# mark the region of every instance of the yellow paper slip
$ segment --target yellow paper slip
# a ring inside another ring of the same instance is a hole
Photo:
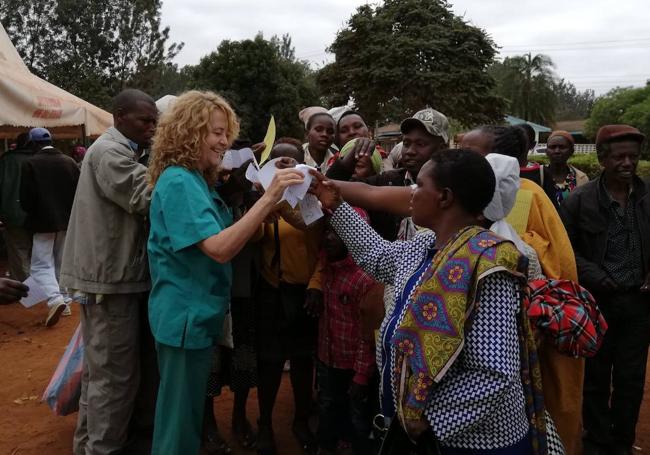
[[[526,232],[529,215],[532,203],[533,193],[532,191],[520,189],[517,194],[514,206],[510,213],[506,218],[506,221],[511,224],[517,233],[521,236]]]
[[[275,141],[276,131],[276,126],[273,114],[270,120],[264,140],[265,148],[263,152],[261,157],[260,164],[261,165],[269,158],[271,151]]]

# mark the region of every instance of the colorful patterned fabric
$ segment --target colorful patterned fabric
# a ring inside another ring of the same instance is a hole
[[[519,339],[522,382],[526,399],[526,410],[530,424],[529,433],[531,440],[532,454],[543,455],[548,453],[546,414],[545,410],[542,379],[540,365],[530,320],[526,317],[525,304],[526,299],[522,298],[518,330]]]
[[[492,449],[510,447],[529,433],[530,424],[526,411],[526,400],[521,373],[521,360],[518,328],[521,300],[521,283],[510,272],[495,272],[480,280],[476,298],[478,303],[471,319],[471,326],[466,330],[464,347],[456,360],[444,377],[433,389],[425,413],[427,419],[444,446],[469,449]],[[504,427],[503,422],[510,423]]]
[[[526,406],[522,383],[531,382],[528,373],[521,372],[521,345],[518,338],[517,327],[526,312],[521,310],[523,284],[518,281],[511,272],[495,272],[479,280],[476,299],[478,303],[471,319],[471,326],[465,331],[465,345],[458,357],[440,383],[433,388],[425,414],[434,433],[444,447],[484,450],[514,446],[529,432],[530,422],[543,422]],[[344,203],[333,214],[330,223],[346,244],[355,262],[374,278],[382,283],[394,285],[394,305],[389,306],[381,327],[377,349],[377,360],[382,379],[381,384],[382,413],[389,419],[394,418],[397,403],[399,379],[394,368],[397,350],[390,340],[413,300],[414,288],[410,281],[418,282],[434,256],[436,237],[432,231],[420,231],[408,242],[390,242],[383,239],[362,220],[349,205]],[[543,447],[545,443],[542,439],[538,446]]]
[[[565,280],[536,280],[529,282],[530,298],[526,299],[527,311],[529,317],[536,327],[544,333],[558,349],[562,353],[576,357],[591,357],[595,355],[600,347],[607,329],[607,324],[598,307],[592,295],[586,289],[571,281]]]
[[[561,204],[564,199],[577,187],[577,179],[575,170],[571,167],[569,167],[569,172],[566,177],[565,181],[561,184],[555,183],[556,197],[558,204]]]
[[[478,280],[491,272],[502,270],[516,272],[520,255],[515,247],[490,231],[474,226],[462,230],[441,249],[435,255],[430,266],[421,277],[409,306],[392,340],[398,351],[397,365],[408,364],[406,395],[402,397],[402,406],[405,418],[417,420],[422,416],[433,384],[440,381],[463,348],[465,327],[468,316],[472,313]]]

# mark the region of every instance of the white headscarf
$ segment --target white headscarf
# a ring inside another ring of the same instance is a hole
[[[496,183],[494,195],[491,201],[483,211],[483,215],[493,223],[489,229],[507,240],[511,240],[520,251],[525,254],[526,250],[525,244],[510,224],[505,219],[513,208],[520,185],[520,167],[517,159],[508,156],[492,153],[485,157],[493,169],[496,179]]]

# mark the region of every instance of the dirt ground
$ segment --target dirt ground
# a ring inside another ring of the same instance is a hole
[[[73,431],[76,423],[76,413],[65,417],[56,417],[40,399],[78,323],[79,308],[76,304],[72,306],[73,316],[62,317],[57,325],[47,330],[42,324],[48,312],[44,304],[27,310],[17,303],[6,306],[0,306],[0,394],[0,455],[62,455],[71,453]],[[285,374],[274,413],[274,426],[277,446],[280,454],[297,455],[303,453],[290,431],[293,415],[293,400],[287,374]],[[215,400],[215,409],[219,426],[224,437],[231,442],[235,454],[252,454],[252,451],[236,450],[234,442],[230,441],[230,418],[232,410],[232,394],[224,389],[225,393]],[[248,415],[251,422],[256,423],[258,415],[256,393],[252,390],[248,403]]]
[[[45,403],[39,402],[42,394],[66,346],[78,323],[78,307],[73,305],[73,316],[61,319],[55,327],[47,329],[42,325],[47,311],[44,304],[28,310],[17,304],[0,307],[0,385],[0,454],[23,455],[62,455],[71,453],[71,442],[77,414],[64,417],[54,416]],[[274,425],[279,453],[289,455],[302,453],[293,438],[290,430],[293,411],[292,399],[288,379],[285,375],[275,411]],[[232,395],[227,392],[215,401],[215,408],[223,435],[230,440],[230,415],[232,407]],[[647,398],[643,404],[638,431],[637,445],[644,451],[650,452],[650,403]],[[253,423],[257,418],[257,400],[253,391],[248,403],[249,417]],[[250,452],[235,450],[235,453],[245,454]]]

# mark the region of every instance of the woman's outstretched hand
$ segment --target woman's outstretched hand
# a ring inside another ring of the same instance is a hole
[[[300,184],[304,181],[304,177],[301,172],[292,168],[287,168],[283,169],[278,169],[273,178],[263,197],[270,198],[275,204],[281,199],[285,189],[289,186],[293,185]]]
[[[334,211],[340,206],[343,201],[339,187],[335,182],[329,179],[319,172],[311,169],[310,172],[314,177],[309,191],[316,196],[324,207],[329,210]]]

